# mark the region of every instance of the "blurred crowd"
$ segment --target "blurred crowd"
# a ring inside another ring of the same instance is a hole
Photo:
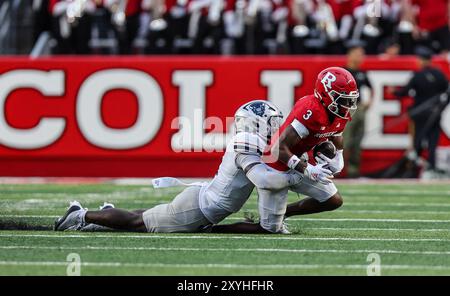
[[[35,39],[44,30],[50,31],[57,44],[53,50],[55,54],[262,54],[343,54],[353,41],[363,42],[367,54],[383,54],[388,56],[402,54],[412,54],[417,46],[426,46],[436,53],[447,54],[450,47],[449,17],[450,5],[448,0],[229,0],[33,0]]]

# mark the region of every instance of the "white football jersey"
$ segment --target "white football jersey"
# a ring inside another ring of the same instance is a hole
[[[213,180],[203,187],[199,196],[199,202],[201,211],[210,222],[217,223],[221,221],[232,213],[239,211],[250,196],[255,186],[247,177],[244,170],[247,166],[255,162],[255,156],[261,157],[266,145],[265,141],[256,134],[245,132],[240,132],[234,136],[227,146],[218,171]],[[252,160],[246,161],[246,157],[237,159],[239,154],[248,155],[252,155]]]

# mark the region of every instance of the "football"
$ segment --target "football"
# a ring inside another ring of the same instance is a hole
[[[334,158],[336,154],[336,148],[334,144],[330,141],[325,141],[320,143],[313,148],[313,153],[314,159],[318,154],[319,152],[329,158]]]

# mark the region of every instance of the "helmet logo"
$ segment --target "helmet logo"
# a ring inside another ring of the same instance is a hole
[[[251,104],[250,104],[246,107],[249,109],[255,114],[261,117],[265,114],[265,107],[266,107],[264,103],[260,102],[256,102]]]
[[[327,72],[325,76],[323,77],[321,81],[324,86],[326,91],[328,92],[332,87],[332,83],[336,81],[337,79],[335,75],[330,72]]]

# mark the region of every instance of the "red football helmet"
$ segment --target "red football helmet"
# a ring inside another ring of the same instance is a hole
[[[332,113],[339,117],[349,120],[357,108],[357,100],[359,96],[359,93],[356,82],[351,73],[344,69],[339,67],[329,67],[320,72],[316,80],[314,93],[317,98],[321,100],[322,104]]]

